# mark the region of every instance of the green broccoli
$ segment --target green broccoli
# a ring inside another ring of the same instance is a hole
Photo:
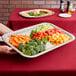
[[[36,55],[38,53],[36,51],[32,51],[31,54],[32,55]]]
[[[29,50],[33,50],[33,47],[28,44],[25,44],[24,49]]]
[[[37,30],[32,30],[30,34],[30,37],[33,38],[32,32],[33,33],[37,33]]]
[[[27,44],[24,44],[26,45],[22,48],[22,52],[27,55],[33,55],[31,53],[33,50],[33,46],[31,46]]]
[[[46,44],[48,40],[48,35],[47,37],[41,40],[45,46],[45,44]]]
[[[45,51],[45,45],[39,45],[40,51],[39,52]]]
[[[37,46],[37,42],[33,42],[32,45],[33,46]]]
[[[31,55],[31,50],[27,50],[23,48],[22,47],[22,52],[27,55]]]
[[[30,55],[35,55],[45,50],[45,45],[44,47],[43,41],[36,39],[35,40],[31,40],[24,45],[22,44],[24,43],[20,43],[19,48],[24,54],[28,55],[32,56]],[[44,42],[46,40],[45,38]]]
[[[18,47],[19,50],[22,51],[22,47],[25,45],[21,42]]]
[[[39,53],[40,49],[38,46],[33,48],[35,52],[36,50],[36,53]]]
[[[41,40],[37,40],[37,44],[40,45],[44,44],[43,43]]]

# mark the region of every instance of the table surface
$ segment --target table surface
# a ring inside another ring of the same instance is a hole
[[[13,10],[13,11],[9,20],[7,26],[13,29],[13,30],[17,30],[25,27],[37,24],[44,22],[49,22],[54,24],[70,32],[76,32],[75,26],[76,27],[75,25],[76,21],[76,12],[75,10],[75,14],[72,15],[72,17],[66,18],[59,17],[58,15],[60,12],[60,10],[58,9],[51,9],[51,10],[55,12],[56,13],[50,16],[39,18],[25,18],[19,15],[19,12],[27,10],[30,10],[28,9],[17,9]],[[72,27],[72,25],[73,25],[73,26]],[[73,30],[72,31],[72,29],[73,29]],[[49,10],[50,10],[50,9],[49,9]]]
[[[27,11],[32,9],[14,9],[12,14],[11,15],[10,20],[16,21],[20,21],[18,20],[23,21],[23,20],[26,21],[31,21],[35,20],[33,21],[40,20],[38,21],[46,19],[48,21],[50,19],[54,20],[58,20],[60,21],[63,20],[61,21],[65,20],[64,18],[60,17],[58,17],[59,12],[60,14],[60,9],[49,9],[47,10],[51,10],[55,12],[56,13],[50,16],[43,17],[39,18],[26,18],[19,15],[19,12],[23,11]],[[65,19],[68,20],[70,19],[71,20],[76,20],[75,16],[76,18],[76,14],[75,14],[71,17]]]
[[[24,58],[18,54],[16,55],[4,55],[6,56],[2,55],[0,57],[0,71],[23,71],[27,72],[25,71],[31,71],[29,72],[34,71],[75,71],[76,69],[76,40],[74,40],[74,41],[68,44],[54,50],[48,53],[36,58],[31,59],[25,58]],[[59,11],[59,9],[50,9],[52,10],[56,13],[54,15],[41,18],[32,19],[24,18],[18,15],[19,12],[27,9],[15,9],[12,14],[8,22],[8,24],[9,22],[8,27],[11,25],[14,30],[16,30],[22,28],[22,26],[26,25],[24,26],[31,24],[29,25],[34,24],[36,24],[42,22],[51,22],[63,28],[76,36],[76,29],[75,31],[76,25],[76,12],[72,17],[68,18],[64,18],[58,17]],[[12,25],[14,24],[16,23],[16,25]],[[24,23],[25,20],[25,25]],[[19,24],[17,23],[20,22]],[[21,23],[23,24],[20,24]]]

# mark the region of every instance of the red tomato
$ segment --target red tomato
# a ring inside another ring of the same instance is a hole
[[[47,30],[44,32],[48,34],[49,32],[49,30]]]
[[[41,40],[41,37],[38,37],[38,40]]]
[[[41,39],[44,39],[44,36],[41,36]]]
[[[32,35],[37,36],[37,34],[36,33],[32,33]]]
[[[45,38],[47,35],[47,33],[42,34],[44,35]]]
[[[53,29],[56,31],[59,29],[55,28]]]
[[[37,35],[41,35],[41,34],[40,30],[37,34]]]
[[[36,37],[37,36],[33,36],[32,40],[33,38],[33,41]]]

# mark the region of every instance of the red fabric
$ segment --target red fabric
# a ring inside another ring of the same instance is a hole
[[[76,32],[75,28],[76,24],[75,25],[76,21],[76,14],[73,14],[72,17],[68,18],[63,18],[58,16],[58,15],[60,12],[60,10],[58,9],[50,9],[52,10],[56,13],[55,14],[50,16],[39,18],[25,18],[19,15],[19,12],[27,10],[30,10],[28,9],[17,9],[13,10],[13,13],[12,13],[10,18],[8,22],[8,25],[7,26],[12,28],[13,30],[17,30],[25,27],[32,26],[32,25],[44,22],[49,22],[54,24],[70,32]],[[76,13],[76,12],[75,11],[75,13]]]
[[[23,74],[31,76],[31,75],[36,76],[40,76],[42,75],[47,76],[45,75],[49,76],[52,75],[52,76],[56,75],[56,76],[58,75],[63,76],[64,74],[68,76],[68,75],[75,76],[72,74],[75,74],[76,68],[76,40],[74,40],[74,41],[68,44],[63,46],[48,53],[39,57],[32,59],[24,58],[18,54],[17,55],[13,55],[9,56],[10,55],[4,55],[6,56],[2,55],[0,57],[0,72],[5,72],[5,73],[9,72],[7,73],[11,72],[13,73],[15,72],[19,74],[23,75]],[[76,14],[75,14],[70,18],[62,18],[58,17],[59,11],[58,9],[52,9],[55,13],[54,15],[46,17],[33,19],[24,18],[18,15],[18,11],[19,12],[27,9],[15,9],[12,14],[8,22],[8,25],[6,26],[13,28],[11,29],[15,30],[29,26],[34,25],[32,24],[37,24],[43,22],[50,22],[57,25],[58,26],[59,26],[75,35],[76,37]]]

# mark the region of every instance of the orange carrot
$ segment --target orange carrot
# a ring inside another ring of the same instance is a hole
[[[10,42],[13,46],[18,47],[19,43],[24,42],[22,43],[26,44],[26,42],[31,40],[30,36],[24,35],[11,35],[10,39],[9,40],[9,44]]]

